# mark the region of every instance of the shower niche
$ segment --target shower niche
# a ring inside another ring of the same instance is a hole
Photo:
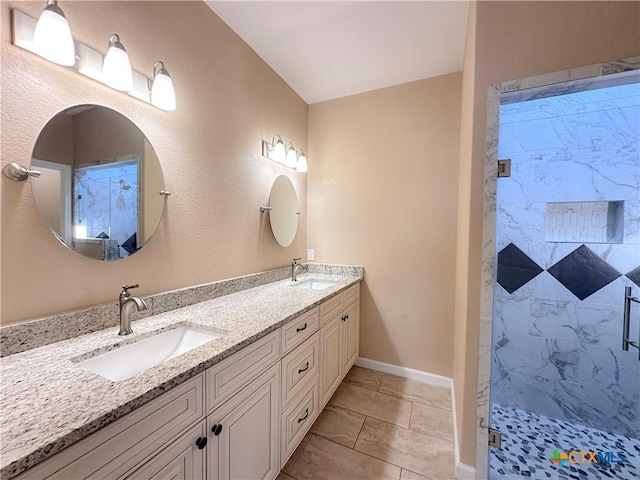
[[[583,202],[551,202],[546,204],[545,237],[545,242],[570,243],[612,243],[619,244],[623,243],[624,233],[624,201],[585,201]]]

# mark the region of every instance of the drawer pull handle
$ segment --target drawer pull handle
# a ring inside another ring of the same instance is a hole
[[[306,362],[306,366],[302,369],[300,369],[298,370],[298,374],[300,374],[308,370],[309,368],[309,362]]]
[[[212,434],[213,432],[215,436],[221,435],[220,434],[223,428],[221,424],[217,424],[212,427]]]
[[[305,330],[307,327],[307,323],[305,322],[303,326],[304,327],[298,328],[296,328],[296,332],[299,332]]]
[[[200,437],[195,441],[196,445],[200,450],[204,449],[207,443],[207,438],[205,437]]]
[[[298,419],[298,423],[300,423],[308,418],[309,413],[309,409],[307,408],[303,417]]]

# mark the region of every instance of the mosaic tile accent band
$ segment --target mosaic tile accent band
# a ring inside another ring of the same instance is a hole
[[[635,438],[612,434],[599,430],[547,417],[519,409],[502,407],[493,403],[491,414],[491,426],[502,433],[502,449],[490,448],[490,480],[516,479],[523,477],[535,480],[555,479],[560,480],[585,479],[604,480],[608,479],[633,480],[640,478],[640,441]],[[600,452],[600,462],[594,463],[591,459],[591,452]],[[577,464],[566,458],[572,451],[581,452],[571,457]],[[582,451],[588,452],[583,458]]]

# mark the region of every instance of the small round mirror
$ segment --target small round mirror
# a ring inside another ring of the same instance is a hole
[[[270,207],[269,216],[272,231],[277,242],[284,247],[291,245],[296,235],[298,223],[299,209],[296,192],[293,184],[289,178],[284,175],[279,175],[273,183],[270,195]]]
[[[104,261],[118,260],[132,255],[151,239],[161,220],[165,204],[164,195],[160,193],[165,187],[162,170],[155,151],[141,130],[125,116],[107,107],[92,105],[72,106],[56,115],[43,128],[34,147],[31,160],[31,168],[42,173],[39,178],[31,177],[34,198],[41,216],[55,236],[69,248],[87,257]]]

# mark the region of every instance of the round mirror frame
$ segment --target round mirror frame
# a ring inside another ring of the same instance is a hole
[[[153,237],[163,217],[166,197],[164,177],[160,163],[153,147],[142,131],[129,118],[106,106],[86,104],[68,107],[54,115],[42,129],[34,145],[31,157],[31,168],[40,172],[40,178],[31,177],[32,190],[39,213],[53,234],[68,248],[86,257],[103,261],[120,260],[137,252]]]
[[[280,175],[275,180],[272,186],[270,196],[270,208],[269,215],[272,232],[277,242],[283,247],[287,247],[293,243],[297,232],[299,212],[299,206],[296,192],[293,184],[289,178],[285,175]]]

